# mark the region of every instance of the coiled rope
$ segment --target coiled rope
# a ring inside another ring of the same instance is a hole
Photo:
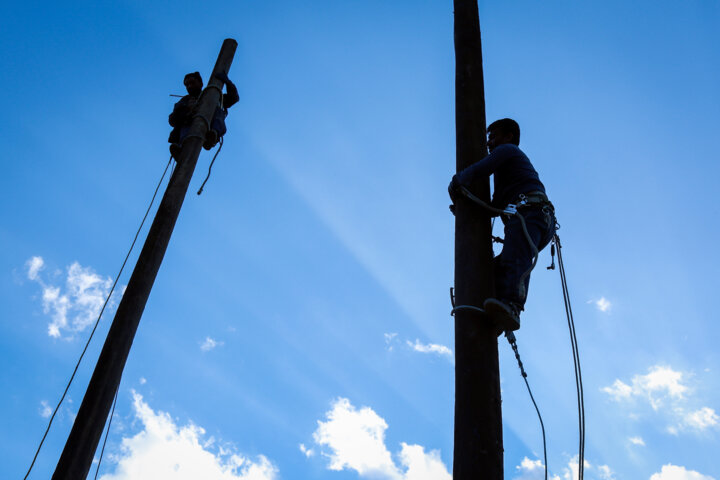
[[[119,271],[99,313],[89,337],[77,361],[73,371],[61,397],[54,410],[49,420],[45,431],[26,474],[24,480],[28,478],[36,461],[40,451],[49,432],[54,419],[67,394],[85,354],[95,333],[101,318],[123,271],[151,209],[160,187],[172,162],[172,156],[171,156],[156,187],[150,202]]]

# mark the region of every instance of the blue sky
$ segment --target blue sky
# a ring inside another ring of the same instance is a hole
[[[254,479],[405,479],[450,478],[453,442],[453,333],[448,294],[453,278],[453,222],[445,190],[454,169],[454,63],[451,2],[416,0],[218,2],[208,7],[189,2],[47,2],[42,0],[2,4],[0,38],[4,172],[0,180],[0,350],[1,470],[6,478],[22,477],[89,332],[87,325],[117,271],[168,158],[166,119],[186,72],[199,70],[207,80],[223,38],[234,37],[240,43],[230,74],[242,98],[229,114],[226,141],[202,197],[195,196],[211,157],[203,154],[126,366],[100,479],[169,478]],[[719,328],[715,311],[718,230],[716,136],[720,106],[720,5],[714,1],[541,2],[480,2],[488,120],[510,116],[522,125],[521,147],[534,163],[557,210],[575,313],[585,383],[587,426],[586,479],[719,480],[720,470],[712,455],[720,446]],[[518,344],[547,428],[551,475],[571,480],[577,439],[572,361],[557,272],[546,271],[547,250],[534,274]],[[506,479],[542,479],[540,428],[508,345],[500,343]],[[48,478],[57,462],[112,317],[105,316],[30,478]]]

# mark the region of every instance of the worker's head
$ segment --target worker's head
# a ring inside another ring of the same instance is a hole
[[[186,88],[189,95],[195,96],[199,96],[202,90],[203,84],[202,78],[199,72],[192,72],[185,75],[183,82]]]
[[[488,126],[487,131],[488,138],[487,142],[488,148],[491,151],[498,146],[504,144],[513,144],[517,146],[519,145],[520,135],[520,130],[517,122],[508,118],[503,118],[492,123]]]

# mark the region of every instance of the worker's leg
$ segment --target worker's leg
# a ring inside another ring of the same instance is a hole
[[[188,135],[190,130],[190,126],[183,126],[174,129],[171,133],[169,140],[171,142],[170,149],[173,158],[177,161],[179,157],[182,148],[182,144],[184,140]]]
[[[502,252],[496,260],[496,298],[513,303],[518,309],[523,310],[529,285],[529,270],[531,269],[534,257],[534,253],[523,230],[520,220],[517,216],[512,216],[505,223],[505,237]],[[539,208],[529,208],[520,210],[519,215],[523,215],[530,238],[538,250],[542,250],[551,240],[554,227],[554,217],[550,213]]]
[[[214,113],[203,147],[208,150],[212,148],[217,144],[219,140],[227,131],[225,123],[226,111],[225,111],[219,107],[217,107]]]

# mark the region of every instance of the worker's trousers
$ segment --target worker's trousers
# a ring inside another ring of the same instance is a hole
[[[529,286],[530,273],[534,258],[534,253],[524,232],[518,215],[522,215],[525,220],[527,230],[530,238],[539,251],[546,247],[552,239],[555,231],[555,217],[551,206],[543,206],[539,205],[518,209],[518,214],[502,218],[505,225],[503,247],[501,253],[494,259],[495,287],[497,298],[515,304],[521,311],[524,307]]]

